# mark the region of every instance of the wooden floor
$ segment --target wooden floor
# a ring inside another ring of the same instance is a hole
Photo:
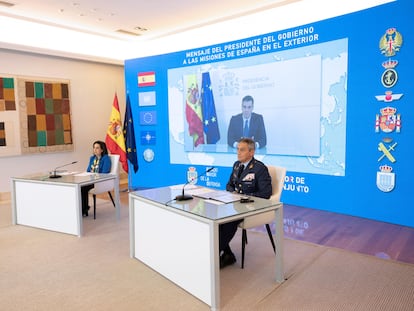
[[[401,226],[367,219],[335,213],[284,204],[284,228],[285,238],[305,241],[321,245],[339,248],[388,259],[414,264],[414,228]],[[128,204],[128,192],[121,192],[121,202],[126,205]]]
[[[284,204],[284,227],[285,237],[352,251],[371,255],[386,259],[390,259],[414,264],[414,228],[401,226],[362,218],[335,213],[300,207]]]

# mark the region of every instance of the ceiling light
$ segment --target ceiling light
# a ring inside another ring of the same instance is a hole
[[[137,26],[133,28],[136,30],[141,31],[147,31],[148,29],[143,27]]]
[[[141,35],[130,31],[129,31],[121,29],[117,29],[119,30],[116,30],[116,32],[123,34],[134,36],[139,36]]]
[[[0,1],[0,6],[9,7],[11,7],[15,5],[16,4],[4,1]]]

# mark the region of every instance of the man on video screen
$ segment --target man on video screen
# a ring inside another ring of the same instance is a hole
[[[242,113],[232,116],[229,125],[227,139],[228,145],[234,148],[237,148],[238,141],[242,138],[250,138],[254,140],[257,148],[262,148],[266,146],[266,133],[263,118],[263,116],[259,114],[253,112],[254,104],[254,100],[252,96],[248,95],[242,99]]]

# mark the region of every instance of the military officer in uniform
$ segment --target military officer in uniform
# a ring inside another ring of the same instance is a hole
[[[267,168],[264,163],[254,158],[255,148],[255,142],[250,138],[243,138],[238,142],[237,149],[238,160],[233,165],[233,169],[226,187],[226,191],[235,192],[251,196],[255,196],[267,199],[271,196],[272,192],[271,179]],[[236,233],[238,224],[243,220],[238,220],[229,223],[221,224],[219,227],[219,234],[220,238],[219,242],[220,254],[220,268],[236,263],[236,259],[230,248],[229,243]]]

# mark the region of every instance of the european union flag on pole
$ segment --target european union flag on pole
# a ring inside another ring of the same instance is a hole
[[[124,122],[124,126],[123,131],[125,139],[125,145],[127,154],[127,158],[133,167],[136,174],[138,167],[138,161],[137,154],[135,137],[133,119],[131,109],[129,94],[127,96],[126,108]]]
[[[210,76],[209,72],[204,72],[202,75],[201,103],[202,108],[203,122],[204,131],[206,135],[206,140],[207,144],[215,144],[220,138],[214,99],[211,87],[211,83]]]

